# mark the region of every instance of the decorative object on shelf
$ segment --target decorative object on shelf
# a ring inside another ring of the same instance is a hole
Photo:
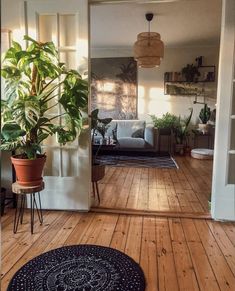
[[[183,68],[181,72],[182,74],[185,78],[186,82],[196,82],[198,81],[198,77],[201,75],[199,71],[198,72],[198,67],[194,66],[196,65],[191,64],[187,64],[187,66]]]
[[[159,33],[154,32],[150,32],[150,22],[152,21],[153,17],[153,13],[148,13],[145,15],[147,22],[148,20],[148,32],[143,32],[138,34],[137,39],[137,40],[134,45],[134,57],[137,62],[139,67],[146,68],[151,68],[159,66],[164,55],[164,44],[161,40],[161,37]]]
[[[12,46],[6,53],[4,57],[1,72],[2,77],[5,79],[5,99],[1,101],[1,144],[0,149],[12,151],[17,150],[18,154],[12,158],[12,162],[18,164],[22,161],[21,170],[25,172],[20,176],[18,172],[18,166],[15,166],[17,180],[20,185],[36,186],[42,183],[42,170],[46,159],[46,155],[41,153],[41,144],[48,136],[56,134],[58,139],[58,143],[63,144],[73,141],[78,137],[82,128],[83,121],[82,112],[87,109],[88,97],[88,84],[77,71],[71,70],[67,70],[63,64],[59,62],[59,56],[54,44],[51,42],[42,43],[36,41],[28,36],[24,36],[24,40],[29,42],[28,48],[24,51],[18,42],[12,42]],[[57,106],[61,106],[63,113],[59,113],[52,116],[48,114],[49,110]],[[36,171],[37,164],[39,163],[38,171]],[[30,163],[32,167],[29,171]]]
[[[204,104],[204,106],[201,110],[199,114],[199,118],[201,122],[201,123],[198,124],[199,129],[203,134],[208,132],[209,128],[209,126],[208,122],[210,118],[211,114],[211,111],[207,104]]]
[[[195,60],[197,64],[197,68],[198,67],[202,66],[203,60],[203,56],[198,56]]]
[[[100,117],[109,116],[116,120],[127,119],[137,119],[137,64],[133,57],[119,57],[117,58],[91,58],[91,110],[98,108]]]

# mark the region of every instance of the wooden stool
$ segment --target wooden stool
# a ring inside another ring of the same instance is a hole
[[[42,184],[38,186],[22,186],[17,183],[19,182],[16,182],[12,184],[12,191],[20,196],[21,196],[21,201],[20,206],[18,206],[18,202],[15,212],[14,225],[13,232],[16,233],[18,228],[19,222],[19,220],[22,225],[23,221],[24,210],[25,206],[26,196],[28,194],[30,195],[30,199],[31,219],[31,232],[33,235],[34,221],[34,205],[37,211],[38,215],[38,217],[41,225],[43,222],[43,216],[41,207],[40,190],[41,192],[44,188],[44,182],[40,183]],[[40,208],[38,208],[35,196],[36,192],[38,193],[39,207]]]

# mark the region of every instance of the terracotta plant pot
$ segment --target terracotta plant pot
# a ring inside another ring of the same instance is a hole
[[[35,160],[21,158],[21,155],[16,155],[12,157],[11,156],[12,165],[13,163],[16,173],[17,181],[20,185],[25,186],[37,186],[41,184],[43,179],[42,178],[42,173],[44,165],[46,160],[46,156],[44,155],[38,155],[38,156]]]

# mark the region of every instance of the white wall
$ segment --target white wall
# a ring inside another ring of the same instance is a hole
[[[13,39],[17,41],[21,40],[24,34],[23,23],[24,25],[23,18],[24,6],[22,0],[1,0],[1,27],[6,28],[12,31],[11,35]],[[10,160],[11,152],[1,152],[1,186],[7,188],[8,191],[11,192],[12,174],[12,168]],[[1,53],[3,53],[5,48],[1,47]],[[4,89],[1,87],[2,91]]]
[[[2,28],[6,28],[12,30],[12,36],[15,41],[23,42],[22,41],[22,37],[25,33],[24,26],[24,1],[22,0],[1,0],[1,26]]]
[[[165,48],[165,55],[159,68],[147,68],[149,69],[139,68],[138,71],[138,118],[148,120],[146,121],[151,121],[149,114],[153,114],[160,116],[165,113],[168,112],[178,115],[188,115],[188,108],[193,107],[194,111],[192,119],[193,123],[197,122],[199,112],[203,105],[193,104],[194,97],[182,96],[174,96],[164,95],[164,72],[180,71],[185,65],[193,63],[197,56],[204,56],[204,61],[203,65],[216,65],[216,72],[218,69],[218,65],[219,47],[212,46],[210,47],[207,46],[203,47],[172,48]],[[132,56],[132,48],[127,48],[123,49],[91,49],[91,57],[119,57]],[[215,94],[213,99],[207,97],[206,101],[212,109],[215,107],[216,99]],[[211,84],[216,91],[217,82]]]

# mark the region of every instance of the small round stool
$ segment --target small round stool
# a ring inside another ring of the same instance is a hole
[[[34,209],[36,208],[38,216],[41,225],[43,222],[43,216],[41,206],[41,202],[40,193],[44,188],[44,182],[41,183],[41,185],[35,186],[22,186],[17,183],[19,182],[16,182],[12,184],[12,191],[13,193],[18,194],[17,197],[17,202],[18,202],[18,197],[21,197],[20,206],[18,205],[19,203],[17,203],[17,207],[16,206],[15,214],[13,232],[16,233],[18,228],[19,222],[19,220],[22,225],[23,221],[23,218],[26,199],[26,195],[28,194],[30,195],[30,199],[31,219],[31,232],[33,235],[34,223]],[[38,208],[36,200],[36,193],[38,193],[39,208]]]

